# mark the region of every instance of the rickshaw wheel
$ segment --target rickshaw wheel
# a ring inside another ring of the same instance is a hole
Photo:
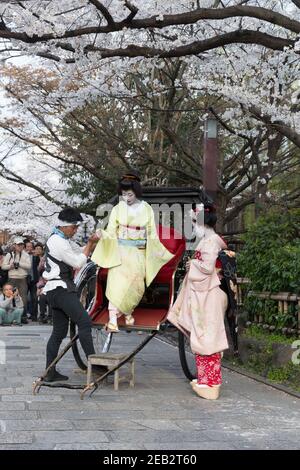
[[[92,273],[91,275],[83,280],[78,287],[78,293],[81,302],[85,309],[89,312],[92,306],[94,298],[95,292],[96,274]],[[92,335],[95,353],[104,353],[109,351],[112,340],[112,334],[104,332],[103,328],[93,324],[92,329]],[[78,366],[83,370],[87,370],[87,360],[84,352],[82,348],[79,340],[77,340],[72,346],[73,355]],[[75,323],[71,322],[70,327],[70,337],[72,338],[77,332],[77,328]]]
[[[178,340],[179,356],[182,369],[185,375],[189,381],[193,380],[197,376],[194,355],[191,351],[188,338],[180,331],[178,331]]]

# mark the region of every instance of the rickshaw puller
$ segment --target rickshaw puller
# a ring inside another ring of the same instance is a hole
[[[82,252],[77,254],[72,247],[69,241],[76,233],[80,224],[83,220],[81,214],[76,210],[72,208],[66,208],[59,213],[57,223],[46,244],[45,256],[46,258],[45,270],[43,276],[47,282],[43,290],[46,294],[49,305],[52,307],[53,323],[53,330],[47,344],[47,348],[46,369],[58,355],[59,348],[64,338],[68,335],[69,319],[77,325],[79,338],[82,347],[87,357],[88,356],[95,353],[91,332],[91,319],[78,298],[76,291],[76,287],[73,281],[73,270],[81,268],[86,262],[98,239],[97,234],[92,234]],[[43,380],[50,382],[69,379],[57,371],[55,367],[52,367]]]

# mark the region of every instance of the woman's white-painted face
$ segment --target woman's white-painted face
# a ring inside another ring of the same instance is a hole
[[[135,203],[137,199],[135,193],[131,190],[122,190],[122,197],[125,202],[129,205],[131,205]]]

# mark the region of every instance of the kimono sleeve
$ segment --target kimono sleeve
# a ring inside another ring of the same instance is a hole
[[[101,230],[101,238],[98,243],[95,249],[91,258],[96,264],[104,268],[109,268],[117,266],[121,264],[121,260],[118,247],[117,230],[118,224],[116,207],[114,207],[111,212],[106,230]]]
[[[215,266],[216,260],[218,256],[219,250],[219,246],[213,239],[209,239],[201,246],[201,260],[195,259],[191,260],[191,267],[190,271],[196,272],[199,271],[203,274],[207,275],[211,275],[215,270]]]

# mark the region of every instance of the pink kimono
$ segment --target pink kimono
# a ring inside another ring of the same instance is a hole
[[[224,322],[224,317],[227,306],[227,295],[219,288],[220,282],[216,267],[216,261],[219,251],[226,248],[226,244],[215,232],[212,228],[205,227],[205,235],[198,244],[194,259],[191,260],[190,268],[184,279],[179,295],[168,313],[168,320],[189,337],[192,351],[196,354],[196,362],[198,370],[198,383],[212,385],[221,384],[221,356],[220,352],[228,348],[228,345]]]

